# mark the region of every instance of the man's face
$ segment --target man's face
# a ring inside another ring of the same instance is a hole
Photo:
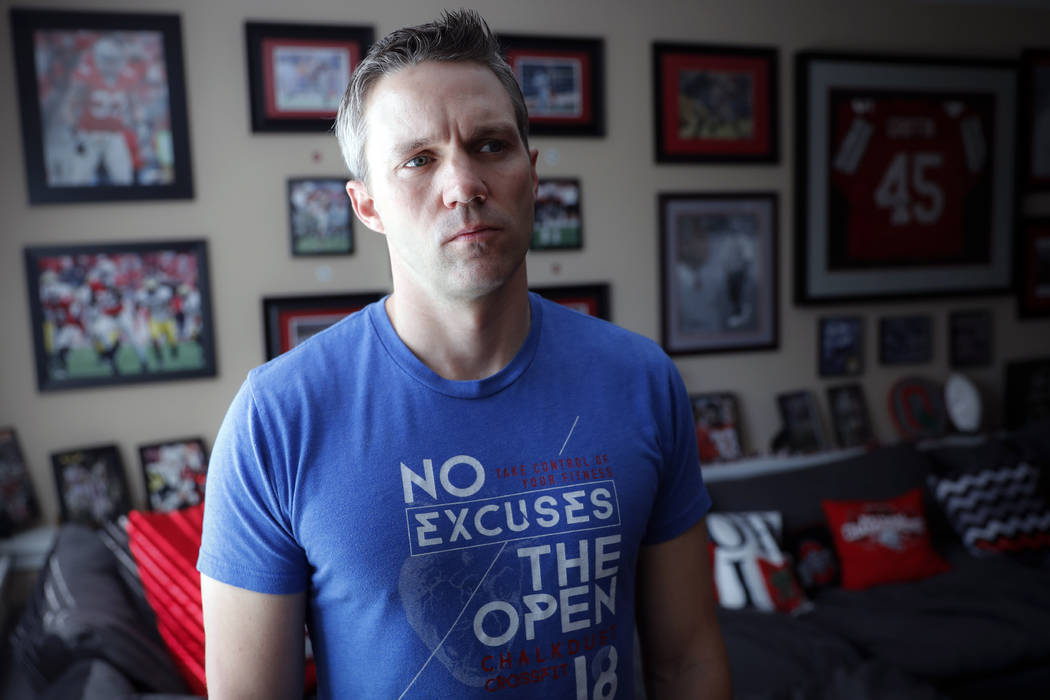
[[[524,259],[531,239],[534,199],[538,181],[535,167],[536,151],[528,152],[518,133],[511,101],[493,72],[479,64],[426,62],[385,76],[373,86],[366,108],[368,183],[351,181],[347,188],[361,222],[388,237],[395,291],[410,290],[450,300],[477,298],[495,290],[516,275],[524,274]]]

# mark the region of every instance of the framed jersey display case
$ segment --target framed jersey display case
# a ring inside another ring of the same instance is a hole
[[[1007,292],[1011,286],[1015,163],[1013,130],[1017,106],[1017,74],[1014,62],[814,53],[804,52],[796,57],[796,121],[801,131],[797,140],[795,296],[798,303],[865,301],[947,295]]]
[[[181,29],[179,15],[56,11],[15,8],[11,10],[11,27],[17,77],[29,201],[39,203],[193,198],[193,190],[183,67]]]

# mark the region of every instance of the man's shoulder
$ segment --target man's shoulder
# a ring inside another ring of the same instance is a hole
[[[554,339],[571,340],[573,345],[578,348],[584,348],[594,356],[608,355],[646,360],[653,362],[662,363],[671,361],[661,346],[653,340],[637,332],[630,330],[604,319],[586,314],[553,301],[543,299],[545,330],[549,330]]]

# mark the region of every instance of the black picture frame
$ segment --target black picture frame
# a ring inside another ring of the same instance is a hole
[[[600,282],[571,285],[551,285],[531,287],[530,290],[549,300],[563,305],[585,314],[605,320],[611,320],[610,299],[610,288],[608,283]]]
[[[352,72],[364,57],[374,40],[374,28],[363,25],[284,23],[259,21],[245,21],[245,38],[248,72],[251,127],[253,132],[308,133],[329,132],[333,127],[338,107]],[[308,65],[313,69],[299,74],[295,71],[279,71],[275,63],[295,68]],[[277,74],[288,74],[288,79]],[[292,78],[298,75],[297,84]]]
[[[193,198],[194,194],[182,46],[181,23],[179,15],[10,8],[10,14],[20,111],[28,197],[30,204]]]
[[[1013,133],[1017,98],[1016,61],[804,51],[795,56],[796,104],[795,253],[795,302],[805,304],[911,299],[953,295],[1002,294],[1011,289],[1015,166]]]
[[[354,252],[355,244],[353,224],[354,218],[351,201],[345,189],[346,178],[337,176],[323,177],[311,176],[287,178],[287,189],[290,244],[292,257],[338,255],[349,255]]]
[[[271,360],[351,314],[382,298],[386,292],[374,291],[370,292],[342,293],[317,295],[290,295],[265,297],[262,302],[264,327],[264,348],[266,360]]]
[[[59,451],[50,454],[60,509],[60,521],[64,523],[77,523],[90,527],[97,527],[131,510],[131,500],[122,458],[116,444],[106,444]]]
[[[831,316],[820,318],[818,322],[818,373],[820,377],[854,376],[862,373],[864,366],[864,318],[860,316]]]
[[[582,190],[580,179],[573,177],[548,177],[539,179],[534,210],[534,222],[530,250],[536,251],[581,249],[583,245]]]
[[[211,305],[207,243],[202,239],[161,241],[33,246],[24,248],[24,257],[38,390],[47,391],[216,376],[214,324]]]
[[[655,160],[659,163],[779,163],[779,54],[776,47],[688,43],[654,42],[652,47]]]
[[[1007,429],[1017,429],[1029,423],[1050,417],[1050,356],[1025,358],[1006,362],[1004,366],[1004,395],[1005,421]]]
[[[966,368],[991,366],[993,357],[993,313],[987,309],[966,309],[949,312],[948,328],[949,361],[952,368]]]
[[[1037,194],[1050,192],[1050,48],[1030,49],[1022,50],[1020,73],[1020,104],[1017,135],[1018,161],[1018,190],[1024,194]]]
[[[529,134],[537,136],[603,137],[605,133],[605,79],[604,42],[603,38],[498,33],[497,37],[506,58],[519,82],[529,114]]]
[[[772,350],[778,348],[778,196],[772,192],[739,192],[735,193],[662,193],[658,195],[660,235],[659,254],[661,268],[661,326],[663,347],[670,355],[753,350]]]
[[[139,462],[143,479],[146,508],[158,512],[168,512],[198,505],[203,502],[208,463],[208,452],[202,437],[188,437],[179,439],[171,439],[143,444],[138,447]]]
[[[837,444],[842,448],[847,448],[872,445],[875,441],[874,434],[864,390],[860,383],[853,382],[844,384],[828,386],[826,390],[830,417]]]
[[[701,464],[706,464],[739,460],[746,456],[738,400],[735,394],[728,392],[705,392],[691,394],[690,399],[696,431]]]
[[[826,449],[829,445],[828,437],[822,420],[816,395],[812,390],[805,389],[776,393],[775,398],[784,433],[785,443],[789,451],[797,453],[809,453]]]
[[[912,314],[914,315],[888,316],[879,319],[879,362],[884,365],[908,365],[930,363],[933,358],[933,316],[924,314]]]
[[[15,427],[2,427],[0,431],[0,537],[6,537],[28,528],[40,518],[40,510],[36,492],[20,444]]]
[[[1018,316],[1023,319],[1044,318],[1050,315],[1050,216],[1028,218],[1022,221],[1019,227],[1018,248],[1016,258],[1016,305]]]

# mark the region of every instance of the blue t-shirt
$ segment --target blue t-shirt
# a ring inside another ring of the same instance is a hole
[[[422,364],[395,334],[380,300],[250,373],[231,406],[215,443],[210,461],[199,571],[227,584],[268,593],[308,592],[307,620],[318,668],[319,696],[404,698],[631,697],[633,675],[635,573],[640,546],[675,538],[702,518],[711,504],[701,479],[689,398],[676,368],[656,343],[616,326],[530,295],[531,323],[527,339],[509,366],[482,381],[447,381]]]

